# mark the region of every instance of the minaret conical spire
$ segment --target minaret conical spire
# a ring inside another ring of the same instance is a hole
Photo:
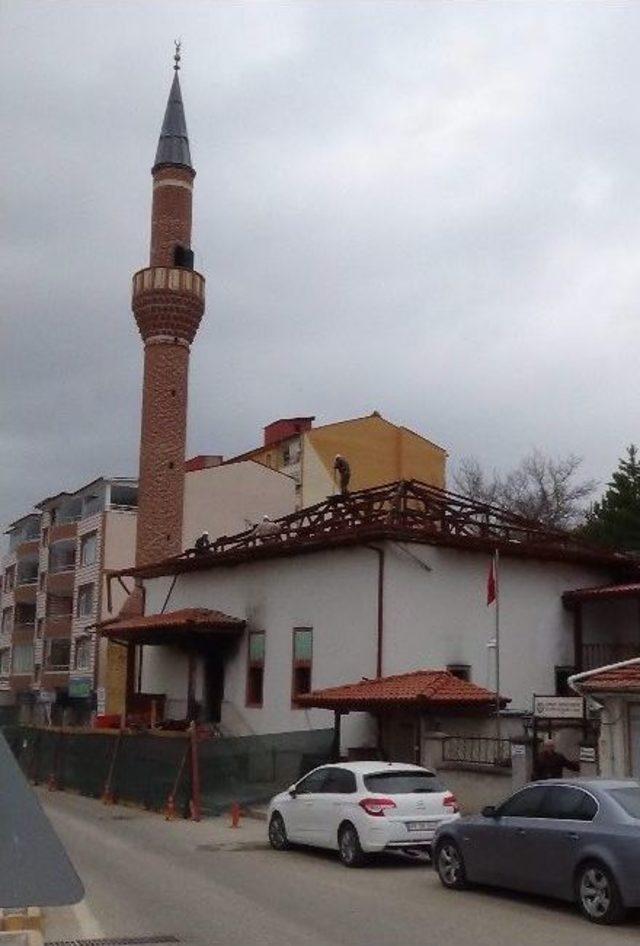
[[[180,58],[180,44],[176,43],[174,74],[159,139],[154,165],[154,169],[161,165],[177,165],[192,168],[185,116],[178,74]]]

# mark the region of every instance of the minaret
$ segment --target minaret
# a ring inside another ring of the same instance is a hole
[[[182,549],[182,533],[189,352],[204,310],[205,279],[193,269],[191,245],[192,198],[195,171],[192,166],[178,72],[180,65],[180,45],[176,43],[174,74],[152,171],[153,183],[150,258],[149,267],[134,274],[132,305],[137,325],[144,343],[144,372],[139,473],[139,501],[137,523],[136,565],[140,566],[180,553]]]

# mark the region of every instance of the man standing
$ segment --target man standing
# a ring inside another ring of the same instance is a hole
[[[544,743],[542,751],[538,754],[535,767],[536,777],[538,780],[557,778],[562,778],[564,767],[575,772],[579,771],[579,763],[569,760],[561,753],[556,751],[554,739],[548,738]]]

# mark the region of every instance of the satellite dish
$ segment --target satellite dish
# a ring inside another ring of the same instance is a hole
[[[84,898],[84,888],[61,843],[54,831],[35,794],[23,775],[3,735],[0,732],[0,878],[0,908],[9,908],[58,906],[76,903]]]

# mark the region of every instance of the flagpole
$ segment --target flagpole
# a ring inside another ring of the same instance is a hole
[[[495,666],[496,688],[496,736],[499,741],[501,738],[501,723],[500,712],[501,708],[500,691],[500,600],[499,577],[499,552],[496,548],[494,555],[495,593]],[[498,754],[500,749],[498,745]]]

